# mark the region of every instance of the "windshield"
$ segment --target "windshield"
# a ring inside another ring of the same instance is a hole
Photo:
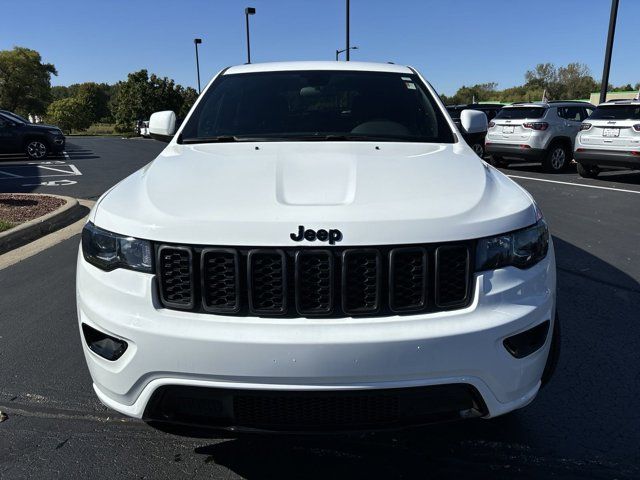
[[[19,120],[20,122],[27,123],[31,123],[30,121],[14,113],[6,111],[5,111],[3,112],[2,112],[5,116],[10,118]]]
[[[501,109],[498,113],[495,118],[498,119],[534,119],[541,118],[545,115],[546,108],[542,107],[507,107]]]
[[[284,71],[221,75],[206,92],[182,132],[180,141],[187,143],[252,140],[367,140],[454,143],[454,135],[432,96],[415,75],[379,72],[333,71]]]
[[[589,118],[592,119],[601,119],[624,120],[640,120],[640,105],[617,105],[613,106],[598,106]]]

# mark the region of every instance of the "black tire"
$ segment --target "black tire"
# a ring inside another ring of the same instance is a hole
[[[561,333],[559,317],[556,311],[556,314],[552,334],[552,338],[549,353],[541,379],[541,388],[545,387],[552,377],[556,369],[559,360],[561,349]]]
[[[586,178],[596,178],[600,172],[600,168],[596,166],[584,165],[578,162],[577,165],[577,171],[580,176]]]
[[[485,157],[484,156],[485,151],[484,150],[484,145],[481,143],[474,143],[471,147],[477,155],[481,158]]]
[[[43,140],[35,138],[37,139],[29,139],[25,144],[25,152],[27,156],[31,159],[36,160],[41,160],[47,157],[49,153],[49,147],[47,143]]]
[[[571,154],[569,148],[563,143],[554,143],[547,151],[543,160],[542,164],[545,171],[551,173],[558,173],[564,171],[569,165],[571,161]]]
[[[493,166],[499,168],[505,168],[510,164],[501,157],[493,155],[491,155],[489,159],[489,163]]]

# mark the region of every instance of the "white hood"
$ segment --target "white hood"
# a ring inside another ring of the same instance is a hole
[[[124,180],[108,193],[96,207],[94,220],[97,226],[118,233],[157,241],[207,245],[300,246],[289,237],[302,225],[308,229],[339,229],[343,235],[342,245],[375,245],[441,242],[483,237],[527,226],[535,222],[535,210],[530,196],[515,183],[480,160],[465,144],[444,145],[414,143],[324,142],[237,143],[185,145],[170,144],[153,162]],[[326,243],[304,241],[305,245],[322,246]]]

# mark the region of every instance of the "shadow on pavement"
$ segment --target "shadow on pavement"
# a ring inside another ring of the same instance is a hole
[[[511,170],[519,172],[528,172],[539,173],[543,174],[547,173],[542,166],[541,163],[533,163],[515,162],[516,161],[509,163],[507,167],[501,168],[501,170]],[[563,171],[559,174],[569,174],[576,173],[576,168],[575,164],[571,164]],[[548,174],[552,176],[555,174]]]
[[[67,141],[66,148],[65,149],[69,156],[69,161],[76,160],[97,159],[101,157],[92,150],[74,143],[71,141]]]
[[[598,181],[606,181],[634,185],[640,185],[640,171],[619,169],[617,170],[604,170],[597,178],[588,180],[594,185],[598,185]],[[513,173],[524,172],[546,174],[548,179],[552,180],[556,178],[559,180],[563,180],[562,174],[576,174],[576,168],[574,164],[570,166],[564,171],[558,174],[550,174],[544,171],[540,164],[526,163],[514,163],[509,164],[507,168],[501,168],[502,171],[507,170]]]
[[[63,185],[77,182],[73,169],[75,160],[90,160],[102,158],[90,149],[68,142],[65,151],[68,155],[60,154],[52,154],[41,160],[32,160],[24,154],[6,154],[0,155],[0,192],[11,193],[29,193],[39,189],[49,181]],[[59,193],[52,190],[50,193]],[[42,191],[40,193],[48,193]]]
[[[631,171],[620,170],[616,171],[610,171],[602,172],[595,180],[595,181],[599,180],[615,182],[628,184],[633,185],[640,185],[640,171]]]
[[[23,154],[6,154],[0,156],[0,192],[5,193],[28,193],[33,191],[39,187],[43,180],[41,177],[41,171],[36,163]],[[64,160],[64,156],[55,156],[50,160]]]
[[[557,371],[550,383],[530,406],[508,415],[489,420],[473,420],[432,426],[392,433],[372,433],[356,436],[287,437],[283,436],[246,436],[196,448],[195,453],[202,456],[204,462],[224,465],[239,475],[251,479],[290,478],[509,478],[640,478],[637,460],[640,455],[640,351],[637,347],[640,330],[638,307],[640,303],[640,286],[637,280],[611,265],[563,240],[554,238],[558,263],[558,306],[562,327],[562,353]]]

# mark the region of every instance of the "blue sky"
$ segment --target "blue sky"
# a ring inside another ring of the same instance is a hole
[[[223,67],[246,62],[244,6],[254,6],[258,13],[251,18],[252,58],[253,62],[285,60],[333,60],[336,49],[344,46],[344,0],[172,0],[64,0],[57,2],[34,0],[27,2],[2,0],[2,26],[0,30],[0,49],[24,46],[40,51],[46,61],[56,65],[60,75],[52,80],[55,85],[92,81],[112,83],[125,78],[128,72],[144,68],[163,76],[168,76],[185,85],[196,86],[193,37],[203,37],[200,54],[203,83]],[[352,53],[352,60],[395,62],[416,66],[441,93],[452,94],[460,85],[494,81],[502,88],[522,83],[524,72],[538,63],[551,62],[559,65],[574,61],[586,62],[595,78],[601,77],[610,5],[610,0],[351,0],[351,43],[361,49]],[[615,85],[640,82],[638,35],[640,24],[640,0],[621,0],[610,81]]]

